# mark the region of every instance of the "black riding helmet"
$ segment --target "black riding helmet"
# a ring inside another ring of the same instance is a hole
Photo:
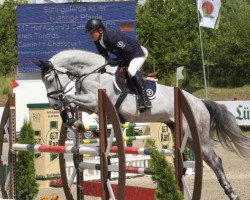
[[[105,25],[104,27],[103,22],[99,19],[92,18],[94,19],[89,19],[86,24],[85,28],[86,32],[90,32],[94,30],[98,30],[99,28],[103,28],[101,29],[105,30]]]

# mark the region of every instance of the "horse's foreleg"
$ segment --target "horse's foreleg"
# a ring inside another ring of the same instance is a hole
[[[97,112],[98,105],[97,102],[96,95],[92,94],[89,93],[88,95],[84,94],[74,95],[66,95],[64,98],[63,102],[65,106],[75,105],[79,107],[81,109],[87,112]]]
[[[220,157],[216,155],[216,154],[210,145],[208,147],[208,145],[202,148],[203,157],[205,161],[211,168],[215,173],[217,177],[220,184],[224,190],[225,194],[229,197],[230,200],[240,200],[240,197],[236,195],[232,187],[226,177],[224,171],[222,164],[222,161]]]

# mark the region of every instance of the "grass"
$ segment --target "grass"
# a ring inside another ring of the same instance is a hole
[[[209,87],[207,93],[208,91],[208,99],[216,101],[223,100],[250,100],[250,85],[245,85],[245,86],[237,88],[219,88]],[[199,98],[205,98],[205,89],[201,89],[194,92],[193,95],[198,97]]]

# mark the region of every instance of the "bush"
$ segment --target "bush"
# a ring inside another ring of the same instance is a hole
[[[154,176],[153,174],[152,176],[152,180],[156,183],[157,183],[157,187],[156,191],[155,198],[159,200],[182,200],[184,199],[183,195],[177,188],[177,186],[176,179],[171,167],[167,161],[163,152],[158,151],[153,140],[148,140],[148,144],[151,150],[152,155],[149,164],[150,168],[152,168],[155,172]]]
[[[16,175],[17,185],[16,183],[17,191],[17,199],[20,200],[29,200],[34,199],[34,198],[38,193],[38,183],[37,185],[36,179],[34,161],[35,155],[34,157],[34,152],[23,152],[19,151],[17,155],[16,170]],[[23,126],[21,129],[19,140],[19,143],[24,144],[33,144],[35,143],[34,138],[34,131],[31,126],[31,125],[30,121],[29,123],[25,121]]]

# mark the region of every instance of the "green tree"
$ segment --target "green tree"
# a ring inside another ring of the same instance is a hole
[[[249,3],[245,0],[233,1],[235,0],[223,0],[222,3],[221,13],[219,25],[219,28],[215,30],[207,29],[203,29],[204,41],[204,47],[206,59],[206,66],[210,67],[211,83],[215,86],[241,86],[245,84],[250,82],[249,78],[250,74],[249,68],[250,64],[249,45],[250,47],[250,25],[248,21],[249,17],[250,9]]]
[[[23,152],[19,151],[17,155],[16,173],[17,189],[17,199],[22,200],[29,200],[34,199],[38,192],[38,185],[36,181],[35,169],[34,164],[34,153],[32,152]],[[34,130],[33,130],[30,122],[25,121],[23,127],[22,127],[20,132],[19,143],[22,144],[33,144],[35,143],[34,138]]]
[[[4,5],[0,5],[0,74],[1,72],[4,76],[5,75],[11,72],[13,73],[16,68],[17,64],[17,42],[16,21],[16,7],[18,3],[17,2],[19,1],[11,0],[5,0],[3,4]]]
[[[153,176],[152,174],[152,179],[157,185],[156,193],[155,195],[156,199],[161,200],[182,200],[184,199],[183,195],[177,188],[177,184],[176,179],[171,167],[167,161],[166,162],[166,157],[164,153],[158,151],[153,140],[148,140],[148,144],[151,150],[152,155],[149,164],[150,168],[152,168],[155,172]]]
[[[168,79],[167,84],[174,84],[169,82],[170,78],[175,72],[177,67],[182,66],[186,66],[186,84],[189,84],[188,80],[194,78],[194,81],[203,84],[203,71],[201,57],[196,1],[184,0],[147,0],[144,6],[138,6],[137,11],[137,32],[139,38],[149,50],[149,57],[146,70],[152,69],[153,63],[155,59],[160,78]],[[221,14],[219,28],[215,30],[207,28],[202,28],[203,49],[205,54],[205,66],[210,69],[210,79],[213,85],[226,86],[239,86],[250,82],[250,72],[249,67],[250,63],[249,46],[250,25],[248,21],[250,12],[249,5],[249,1],[245,0],[233,1],[235,0],[222,0]]]
[[[177,67],[186,66],[188,71],[192,70],[196,74],[202,74],[201,62],[199,44],[199,37],[196,6],[195,2],[187,0],[170,0],[166,1],[160,0],[147,0],[145,6],[138,6],[137,11],[137,18],[138,36],[139,38],[149,50],[148,68],[153,65],[153,60],[156,60],[157,69],[162,79],[163,78],[170,77],[175,72]]]

